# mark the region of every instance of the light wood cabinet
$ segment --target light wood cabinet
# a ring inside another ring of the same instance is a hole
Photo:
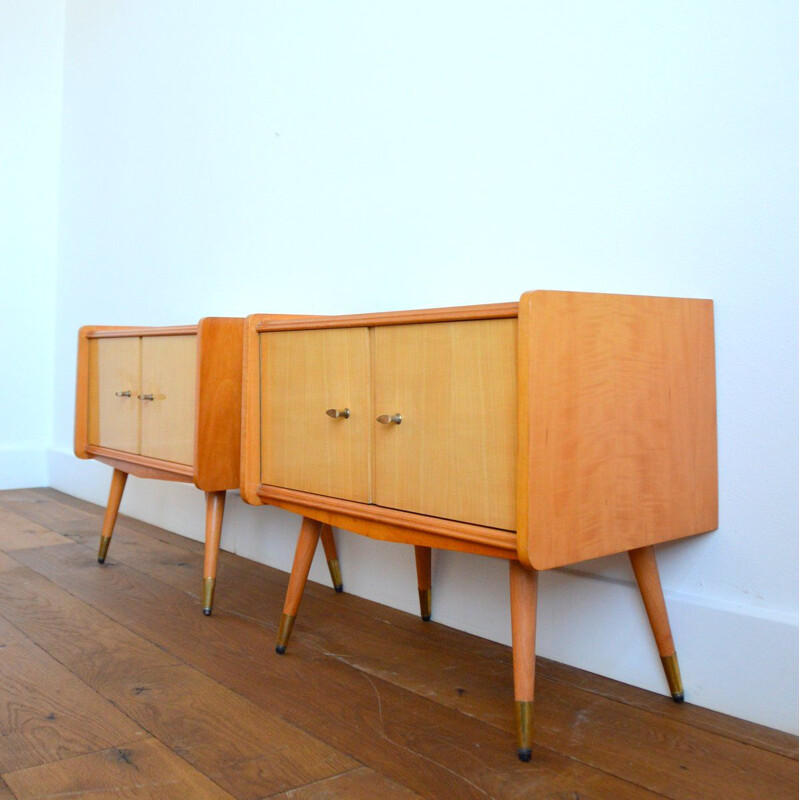
[[[241,366],[243,319],[206,318],[193,326],[166,328],[83,327],[79,333],[75,429],[75,454],[81,458],[95,458],[115,469],[100,541],[99,562],[104,563],[128,475],[192,483],[206,493],[206,529],[203,593],[203,612],[211,613],[226,489],[237,488],[240,450]]]
[[[431,617],[430,548],[455,549],[509,560],[515,696],[520,759],[531,758],[537,571],[627,551],[647,609],[673,698],[682,701],[683,691],[652,545],[717,528],[716,408],[712,302],[701,300],[537,291],[524,294],[518,303],[338,317],[276,320],[257,315],[248,318],[245,340],[241,489],[246,502],[281,506],[304,516],[278,636],[277,652],[285,651],[318,538],[333,524],[373,538],[414,545],[422,616]]]

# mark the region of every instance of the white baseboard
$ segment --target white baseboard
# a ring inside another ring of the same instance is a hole
[[[798,730],[798,619],[794,616],[672,591],[665,580],[665,593],[688,702],[792,733]],[[537,654],[657,692],[666,693],[666,683],[638,592],[633,582],[566,570],[544,572],[540,582],[537,639]],[[440,551],[434,555],[434,619],[440,623],[510,645],[510,633],[507,564],[501,560]],[[406,546],[374,541],[344,531],[336,534],[346,591],[412,613],[418,612],[413,550]],[[286,571],[290,569],[299,523],[296,516],[272,507],[254,508],[229,497],[222,537],[223,549]],[[122,512],[197,540],[203,539],[204,506],[200,492],[185,484],[130,479],[126,488]],[[82,461],[65,452],[49,451],[50,486],[104,506],[110,479],[110,469],[93,461]],[[323,556],[316,555],[310,578],[326,585],[330,581]]]
[[[0,449],[0,490],[48,486],[48,450],[43,448],[38,450],[24,449]]]

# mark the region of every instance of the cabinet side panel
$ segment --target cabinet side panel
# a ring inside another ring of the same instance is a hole
[[[374,348],[375,415],[402,414],[401,424],[379,424],[373,421],[375,449],[375,502],[381,506],[508,530],[515,530],[516,446],[516,319],[487,320],[405,325],[374,328]]]
[[[244,320],[227,318],[207,318],[200,321],[198,328],[198,347],[195,444],[195,481],[197,486],[205,491],[218,491],[235,488],[239,485],[242,391],[242,349]]]
[[[520,490],[526,494],[520,503],[519,531],[527,540],[520,544],[520,558],[540,570],[712,530],[717,524],[716,403],[712,305],[711,301],[538,291],[523,296],[520,306],[520,331],[530,339],[521,348],[520,381],[526,384],[527,399],[520,423],[520,440],[527,451],[521,454]]]
[[[177,463],[189,465],[193,463],[196,378],[197,366],[197,335],[177,335],[142,338],[142,353],[141,450],[142,455]],[[143,399],[152,394],[153,399]]]
[[[90,359],[89,404],[90,408],[89,443],[121,451],[139,454],[140,403],[136,396],[140,393],[140,367],[141,339],[137,337],[121,337],[95,340],[90,341]]]
[[[261,350],[261,457],[262,483],[366,503],[370,500],[368,434],[371,415],[371,396],[369,390],[369,338],[367,328],[264,333],[259,335]],[[350,410],[349,418],[332,418],[326,414],[327,409]]]

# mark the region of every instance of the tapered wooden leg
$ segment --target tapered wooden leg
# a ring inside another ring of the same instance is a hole
[[[335,542],[331,526],[327,524],[322,524],[320,535],[331,577],[333,586],[336,592],[343,592],[343,587],[341,573]]]
[[[532,715],[534,695],[535,669],[535,644],[538,571],[524,568],[518,561],[512,560],[510,564],[510,588],[513,672],[519,759],[523,761],[530,761],[532,752]]]
[[[431,548],[423,546],[414,546],[415,554],[420,606],[420,611],[423,621],[427,621],[431,620],[432,602],[431,553]]]
[[[684,692],[675,647],[673,640],[653,546],[630,550],[628,553],[657,645],[673,700],[679,703],[684,701]]]
[[[320,522],[304,517],[302,523],[293,564],[277,638],[276,652],[281,654],[285,652],[301,600],[314,554],[319,540],[322,526]]]
[[[203,609],[204,615],[210,615],[212,610],[222,525],[226,493],[223,489],[222,491],[206,492],[205,548],[204,553]]]
[[[114,469],[112,476],[108,502],[104,517],[98,553],[98,562],[102,565],[105,561],[110,541],[112,536],[128,474],[118,469]]]

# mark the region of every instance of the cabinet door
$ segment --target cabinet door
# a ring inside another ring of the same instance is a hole
[[[264,333],[260,335],[261,361],[261,483],[350,500],[370,502],[369,436],[372,428],[369,383],[369,333],[367,328],[337,329]],[[330,409],[341,411],[349,408],[349,417],[334,418],[325,413]]]
[[[377,327],[374,331],[374,399],[376,415],[403,415],[401,424],[375,424],[375,477],[374,500],[378,505],[509,530],[515,529],[516,415],[516,319],[506,319]]]
[[[177,335],[142,337],[141,455],[188,465],[193,463],[196,380],[196,361],[197,335]]]
[[[98,339],[90,341],[89,416],[89,443],[135,454],[139,454],[139,425],[140,403],[137,397],[140,391],[140,373],[141,339],[136,337]]]

